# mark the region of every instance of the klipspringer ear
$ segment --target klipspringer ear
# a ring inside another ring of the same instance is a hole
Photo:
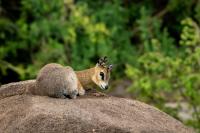
[[[108,70],[111,71],[113,67],[113,65],[111,63],[108,67]]]

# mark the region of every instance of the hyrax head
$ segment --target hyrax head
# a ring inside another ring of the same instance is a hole
[[[108,85],[110,77],[110,73],[112,69],[112,65],[108,65],[108,66],[106,65],[107,59],[107,57],[102,57],[104,58],[100,58],[97,63],[95,67],[95,71],[93,76],[92,78],[93,82],[97,85],[102,89],[104,90],[108,89]]]

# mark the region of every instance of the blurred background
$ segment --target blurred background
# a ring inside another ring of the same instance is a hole
[[[99,0],[5,0],[0,0],[0,84],[35,78],[40,68],[47,63],[56,62],[65,65],[70,65],[76,70],[80,70],[91,67],[95,65],[99,57],[108,56],[110,63],[114,64],[111,82],[111,88],[107,93],[115,96],[126,97],[142,101],[151,105],[155,106],[189,126],[200,132],[200,0],[107,0],[105,1]]]

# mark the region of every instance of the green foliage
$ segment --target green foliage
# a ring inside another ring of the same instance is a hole
[[[0,84],[14,81],[35,78],[38,71],[42,66],[48,63],[53,62],[72,66],[75,70],[79,70],[90,67],[95,64],[98,57],[107,55],[114,65],[114,70],[112,74],[112,78],[122,80],[129,78],[133,82],[128,88],[128,92],[134,94],[136,98],[154,105],[171,115],[179,119],[178,113],[181,109],[180,107],[172,108],[165,106],[167,102],[178,102],[176,103],[186,102],[194,112],[191,120],[183,121],[187,124],[195,128],[200,129],[200,113],[200,101],[198,97],[200,96],[200,35],[200,0],[195,0],[185,1],[181,0],[159,1],[150,0],[146,1],[111,0],[107,1],[95,0],[97,1],[85,0],[50,0],[20,0],[18,3],[12,0],[9,5],[5,0],[1,0],[0,6]]]
[[[183,20],[182,19],[181,23],[183,27],[181,37],[180,43],[181,45],[190,46],[198,45],[200,42],[200,30],[197,24],[194,21],[193,22],[191,18],[187,18]]]
[[[133,79],[133,83],[128,89],[128,91],[133,93],[136,92],[141,92],[138,94],[138,98],[154,104],[160,108],[170,113],[176,117],[179,110],[177,107],[176,113],[169,111],[168,108],[164,106],[165,103],[171,101],[176,101],[181,103],[182,100],[186,100],[193,110],[193,120],[189,120],[189,123],[197,127],[196,122],[200,123],[200,98],[199,100],[200,92],[200,64],[199,60],[200,54],[199,41],[200,41],[199,37],[199,33],[197,25],[194,25],[194,20],[187,18],[181,22],[183,28],[182,29],[180,44],[183,45],[180,52],[176,53],[176,57],[172,57],[163,53],[161,49],[151,52],[145,52],[137,59],[138,65],[136,66],[127,65],[126,73],[129,78]],[[170,94],[170,100],[168,95]]]
[[[54,1],[50,2],[41,0],[37,1],[28,0],[21,0],[21,10],[20,17],[14,22],[7,22],[6,19],[0,19],[3,23],[2,26],[6,31],[2,31],[2,39],[4,42],[0,48],[1,54],[1,60],[8,63],[12,62],[13,66],[17,67],[21,66],[21,73],[12,69],[14,71],[18,74],[20,79],[34,78],[38,70],[45,64],[49,62],[57,62],[63,64],[69,64],[79,70],[94,65],[98,57],[108,55],[112,59],[113,63],[116,63],[118,57],[122,61],[117,68],[122,69],[124,66],[125,60],[131,62],[132,59],[131,54],[133,49],[130,42],[130,32],[125,30],[124,30],[126,22],[124,19],[125,12],[123,8],[119,9],[120,3],[116,1],[115,4],[108,3],[99,8],[97,13],[90,14],[90,12],[96,9],[89,9],[88,4],[81,1],[74,5],[73,1],[64,1]],[[11,69],[7,65],[0,67],[4,72],[6,68]],[[108,13],[114,18],[104,17]],[[24,56],[26,56],[25,60],[20,58]],[[7,31],[9,35],[5,38]],[[122,35],[122,38],[117,37]],[[5,56],[9,54],[9,57]],[[23,55],[18,54],[19,52]]]

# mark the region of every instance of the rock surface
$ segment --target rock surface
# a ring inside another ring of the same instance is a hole
[[[192,133],[192,131],[186,127],[180,122],[166,114],[153,107],[138,101],[128,99],[105,96],[96,97],[89,95],[84,96],[77,99],[58,99],[42,96],[37,96],[29,95],[23,94],[25,95],[19,95],[7,97],[0,98],[0,133],[37,133],[41,132],[43,133],[47,132],[50,133],[59,132],[57,133],[76,132],[109,132],[107,133],[116,132],[120,132],[147,133]],[[29,81],[25,86],[27,89],[27,84],[31,84],[35,81]],[[14,86],[10,87],[8,84],[8,89],[12,89]],[[20,81],[18,84],[19,86],[14,88],[19,89]],[[2,92],[2,88],[0,88],[0,93]],[[3,90],[7,87],[3,86]],[[21,87],[23,88],[24,82]]]

